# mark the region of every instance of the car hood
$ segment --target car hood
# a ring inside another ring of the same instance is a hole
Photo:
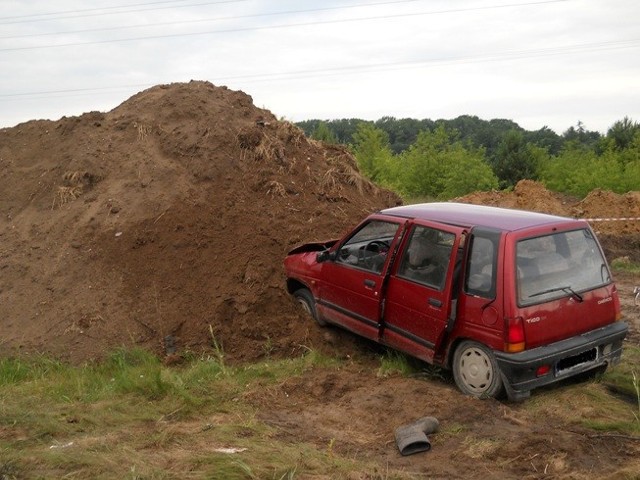
[[[329,240],[331,241],[318,242],[314,242],[301,245],[288,252],[288,255],[298,254],[302,253],[311,252],[318,252],[326,250],[332,247],[338,240]]]

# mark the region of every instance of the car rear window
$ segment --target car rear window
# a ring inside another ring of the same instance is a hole
[[[516,250],[517,286],[519,305],[524,306],[543,302],[593,289],[611,282],[611,276],[604,258],[592,233],[588,228],[573,231],[561,232],[518,241]]]

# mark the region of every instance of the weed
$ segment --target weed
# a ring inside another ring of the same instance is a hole
[[[446,382],[451,380],[451,375],[441,368],[441,367],[429,364],[423,364],[420,369],[419,373],[416,374],[417,377],[427,380],[437,380]]]
[[[293,467],[288,469],[283,473],[282,473],[280,477],[277,477],[277,473],[273,478],[275,479],[280,480],[292,480],[295,478],[295,474],[297,470],[297,467]]]
[[[416,374],[417,372],[412,360],[406,355],[400,352],[393,350],[386,350],[384,354],[380,358],[380,366],[378,370],[378,376],[383,377],[396,374],[407,377]]]
[[[456,436],[468,430],[468,426],[459,423],[453,422],[453,423],[446,425],[443,429],[439,430],[439,435],[444,436],[452,436],[450,437]]]
[[[634,413],[637,422],[640,424],[640,380],[636,374],[635,370],[633,370],[632,373],[633,381],[633,385],[636,393],[636,397],[638,409],[638,414]]]
[[[254,480],[258,480],[259,478],[260,477],[256,476],[250,466],[244,462],[240,460],[235,460],[233,463],[237,466],[240,471],[247,475],[250,479]]]
[[[146,139],[148,135],[152,132],[152,128],[150,125],[134,122],[134,127],[137,128],[137,137],[138,141],[142,141]]]
[[[17,479],[22,477],[19,473],[18,469],[14,463],[10,462],[0,463],[0,480],[12,480]]]
[[[464,439],[463,443],[467,448],[464,453],[470,457],[476,459],[490,455],[500,447],[500,443],[498,440],[490,438],[479,438],[470,435]]]
[[[333,456],[333,451],[335,443],[335,437],[334,437],[330,439],[327,446],[327,455],[329,456]]]
[[[262,347],[264,354],[269,358],[274,351],[275,347],[271,338],[271,337],[267,336],[267,338]]]
[[[636,274],[640,273],[640,264],[633,262],[627,257],[622,257],[616,258],[611,261],[611,266],[614,271],[622,271]]]
[[[217,341],[214,334],[213,329],[211,324],[209,324],[209,329],[212,340],[212,345],[214,349],[214,355],[217,362],[220,368],[220,371],[223,376],[228,376],[229,372],[224,362],[224,353],[221,345]]]
[[[343,183],[356,187],[360,194],[364,194],[366,190],[370,189],[371,185],[367,181],[356,169],[343,162],[338,159],[329,159],[328,163],[335,166],[330,167],[324,174],[320,183],[323,190],[328,191],[341,191]]]
[[[286,189],[285,188],[281,183],[274,180],[268,182],[267,187],[267,194],[270,194],[272,196],[278,196],[283,197],[287,195]]]
[[[607,389],[618,397],[626,401],[627,405],[634,404],[633,417],[636,421],[628,424],[623,430],[629,432],[640,432],[640,376],[635,368],[640,362],[640,348],[630,345],[626,345],[623,354],[624,361],[614,367],[608,369],[602,378],[602,382]]]
[[[2,359],[0,362],[0,386],[16,384],[29,379],[32,378],[33,370],[22,362],[15,359]]]

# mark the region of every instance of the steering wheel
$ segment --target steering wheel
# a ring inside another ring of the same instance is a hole
[[[374,254],[379,254],[384,251],[388,250],[389,246],[387,242],[379,240],[374,240],[367,243],[363,248],[359,250],[358,255],[358,263],[368,269],[374,270],[378,270],[377,266],[379,255],[367,255],[367,252],[370,252]]]

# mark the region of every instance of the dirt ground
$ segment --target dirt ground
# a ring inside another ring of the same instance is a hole
[[[374,347],[341,330],[317,328],[303,317],[285,293],[282,260],[288,250],[303,242],[336,238],[370,212],[401,203],[395,194],[378,188],[359,175],[353,157],[342,147],[330,147],[306,138],[298,128],[253,105],[251,96],[203,81],[156,86],[135,95],[108,113],[93,112],[56,121],[35,120],[0,131],[0,355],[44,353],[76,363],[97,359],[118,346],[141,346],[173,359],[186,352],[209,351],[214,336],[231,362],[254,361],[264,356],[295,356],[308,347],[359,359],[337,375],[334,371],[298,377],[275,389],[246,394],[260,408],[262,420],[278,427],[284,437],[324,445],[335,440],[335,449],[343,454],[438,478],[538,478],[548,473],[569,478],[605,477],[628,467],[640,468],[638,442],[591,436],[559,421],[553,416],[534,418],[518,407],[462,397],[450,381],[376,377]],[[554,195],[537,183],[524,181],[509,193],[490,192],[471,195],[459,201],[529,209],[583,218],[640,217],[640,191],[622,195],[597,190],[581,201]],[[404,458],[398,455],[390,433],[400,424],[414,420],[417,415],[436,415],[444,426],[464,425],[475,436],[437,434],[431,453]],[[593,221],[610,260],[625,256],[640,263],[640,221]],[[639,345],[640,308],[634,306],[631,291],[640,279],[624,274],[618,280],[625,314],[633,329],[628,341]]]
[[[621,436],[600,435],[579,425],[579,421],[600,417],[583,397],[576,395],[571,382],[536,391],[524,404],[511,404],[493,400],[479,400],[460,395],[449,375],[445,371],[425,378],[382,377],[376,374],[380,363],[371,353],[375,346],[337,329],[328,328],[327,341],[338,336],[352,339],[351,346],[343,347],[344,354],[357,359],[345,369],[323,373],[317,370],[265,391],[247,393],[248,398],[260,408],[260,419],[277,427],[285,440],[310,442],[321,448],[331,447],[341,455],[379,465],[381,478],[386,468],[403,471],[421,478],[508,479],[530,479],[547,478],[580,479],[607,478],[640,479],[640,442]],[[393,434],[398,426],[410,423],[423,416],[435,416],[440,422],[440,432],[430,436],[432,451],[404,457],[398,453]],[[625,345],[640,346],[640,307],[633,304],[633,285],[640,285],[640,276],[624,274],[617,277],[625,319],[632,325],[632,332]],[[589,389],[604,389],[604,385],[591,383]],[[629,409],[636,408],[631,401]]]

